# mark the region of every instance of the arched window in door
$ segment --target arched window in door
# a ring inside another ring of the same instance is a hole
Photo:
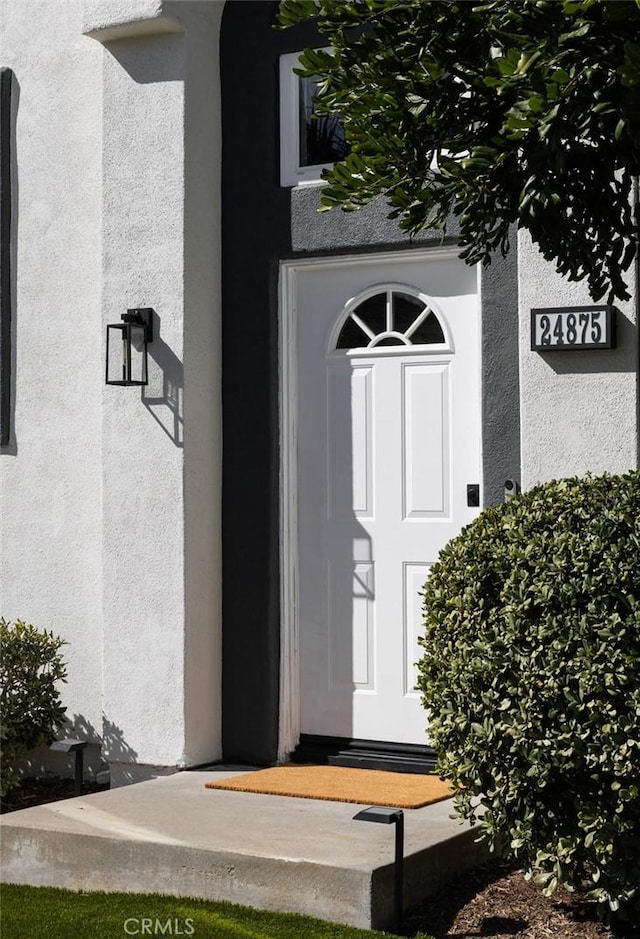
[[[445,345],[446,341],[440,320],[428,303],[420,297],[395,288],[388,288],[374,293],[357,302],[350,310],[338,334],[334,347],[339,350],[366,349],[388,346]]]

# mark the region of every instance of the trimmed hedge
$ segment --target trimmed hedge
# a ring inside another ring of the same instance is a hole
[[[65,720],[66,708],[62,706],[57,683],[66,681],[66,669],[59,651],[65,642],[51,632],[43,631],[22,621],[10,622],[0,619],[0,795],[4,795],[20,781],[13,769],[15,762],[36,747],[51,743],[57,730],[61,728]]]
[[[640,472],[617,476],[573,478],[541,485],[507,503],[487,509],[444,549],[432,570],[424,592],[425,627],[419,684],[429,716],[429,735],[439,757],[439,771],[455,785],[457,813],[481,827],[492,847],[505,851],[532,871],[550,895],[559,883],[578,888],[586,879],[605,919],[624,917],[640,923]]]

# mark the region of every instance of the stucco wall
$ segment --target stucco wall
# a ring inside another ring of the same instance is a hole
[[[17,89],[14,182],[14,214],[16,285],[13,331],[15,364],[14,424],[11,443],[0,455],[0,614],[9,619],[22,618],[60,634],[68,643],[64,650],[70,677],[63,693],[69,716],[83,734],[93,737],[101,732],[102,641],[101,562],[101,435],[100,392],[103,372],[100,290],[101,49],[81,34],[81,7],[76,0],[53,4],[36,0],[0,0],[0,64],[14,69]]]
[[[151,306],[155,313],[149,384],[144,390],[103,387],[103,477],[104,683],[105,745],[116,781],[127,781],[140,775],[132,765],[178,767],[210,761],[220,756],[220,410],[221,380],[219,360],[219,102],[217,52],[220,4],[186,2],[162,5],[178,13],[182,32],[107,40],[103,56],[103,245],[102,292],[103,326],[131,306]]]
[[[63,697],[82,734],[101,738],[116,783],[132,780],[154,767],[169,770],[213,760],[220,755],[220,520],[221,402],[219,295],[220,110],[217,47],[222,3],[70,0],[0,0],[1,65],[13,68],[18,86],[16,167],[17,285],[14,338],[16,354],[15,436],[1,456],[2,544],[1,615],[24,618],[60,633],[68,642],[69,681]],[[104,328],[132,306],[150,306],[155,312],[149,385],[145,389],[104,386]]]
[[[552,266],[543,259],[526,234],[520,234],[519,258],[520,364],[523,485],[528,488],[536,483],[564,476],[622,472],[638,466],[638,361],[637,294],[633,267],[627,276],[632,299],[617,305],[617,347],[611,350],[534,352],[530,349],[530,308],[593,304],[584,283],[570,283],[556,274]]]

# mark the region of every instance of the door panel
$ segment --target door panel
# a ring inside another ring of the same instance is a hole
[[[403,502],[405,519],[445,517],[450,513],[449,470],[450,462],[449,416],[449,395],[448,391],[449,365],[413,361],[402,363],[402,414],[401,419],[403,434],[401,455],[403,466]]]
[[[327,465],[329,484],[327,507],[329,518],[370,517],[373,511],[374,491],[373,440],[372,433],[373,385],[373,366],[354,364],[346,370],[343,363],[330,363],[328,373],[329,396]],[[351,400],[350,408],[345,408],[345,401]],[[345,484],[351,475],[351,486]]]
[[[403,694],[410,696],[418,696],[416,687],[418,675],[416,663],[420,657],[421,649],[417,641],[423,633],[422,609],[421,592],[428,576],[430,565],[421,563],[403,562],[404,601],[403,614],[403,633],[405,656],[405,666],[403,688]]]

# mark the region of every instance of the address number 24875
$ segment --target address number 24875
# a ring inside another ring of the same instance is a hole
[[[541,351],[546,350],[550,351],[555,348],[610,348],[612,344],[611,339],[611,307],[596,307],[598,308],[542,309],[532,310],[532,348]]]

